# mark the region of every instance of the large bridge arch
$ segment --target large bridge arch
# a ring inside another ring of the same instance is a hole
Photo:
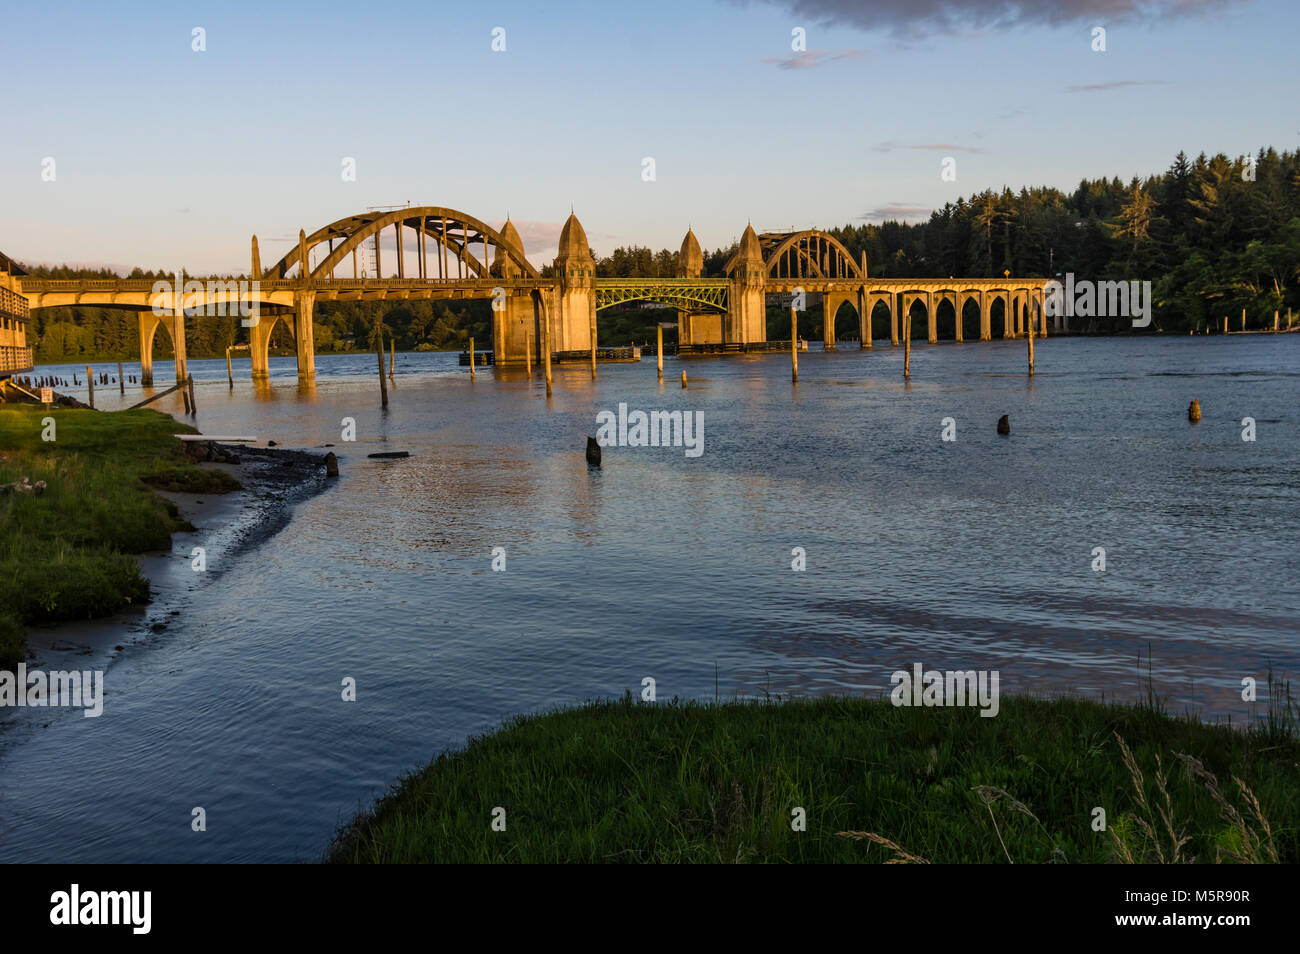
[[[829,233],[814,228],[800,231],[759,233],[757,237],[767,276],[771,278],[865,279],[866,275],[844,245]],[[725,263],[724,272],[730,275],[738,261],[739,250]]]
[[[412,228],[421,244],[420,261],[425,261],[424,238],[432,238],[436,247],[452,255],[468,275],[486,278],[490,274],[494,253],[499,253],[525,278],[540,278],[539,272],[526,258],[522,248],[510,241],[500,232],[467,213],[446,207],[421,206],[361,213],[336,220],[310,234],[262,274],[261,278],[267,280],[287,278],[296,265],[300,277],[305,274],[304,253],[309,265],[312,251],[324,244],[328,250],[323,260],[309,271],[313,279],[331,279],[336,267],[354,252],[363,251],[364,242],[391,227],[396,227],[400,249],[401,229]],[[404,254],[398,253],[398,275],[404,270]],[[443,270],[449,270],[450,264],[444,254],[440,259]],[[476,246],[484,249],[481,259],[475,252]]]

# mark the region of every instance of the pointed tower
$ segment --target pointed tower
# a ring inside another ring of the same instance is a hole
[[[689,229],[682,243],[679,255],[677,271],[677,278],[699,278],[702,272],[703,261],[701,248],[692,230]]]
[[[747,224],[739,244],[739,248],[731,263],[728,311],[726,318],[725,343],[750,344],[767,340],[765,302],[766,268],[758,238],[751,224]]]
[[[509,278],[517,277],[523,272],[499,245],[495,251],[491,266],[491,273],[494,277]],[[522,242],[518,232],[508,217],[505,223],[499,231],[505,241],[510,245],[512,250],[522,258],[524,254]]]
[[[527,364],[526,351],[531,350],[535,359],[540,361],[542,341],[541,329],[539,325],[540,314],[528,292],[516,290],[508,293],[501,307],[493,306],[493,337],[494,363],[499,366],[522,366]],[[522,270],[502,247],[497,246],[490,270],[492,276],[507,282],[522,275]],[[522,258],[524,254],[522,241],[513,223],[508,218],[499,231],[505,242]]]
[[[720,344],[722,340],[722,315],[716,312],[702,312],[677,309],[678,345],[687,347],[699,344]],[[692,230],[688,229],[680,250],[676,272],[677,278],[698,278],[702,275],[703,259],[701,248]]]
[[[596,331],[595,264],[585,231],[572,212],[564,225],[559,240],[558,254],[554,261],[554,269],[556,280],[556,323],[554,340],[552,346],[555,351],[590,351],[596,348]]]

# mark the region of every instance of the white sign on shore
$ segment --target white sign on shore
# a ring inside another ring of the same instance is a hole
[[[53,400],[53,392],[51,387],[42,387],[40,390],[40,399],[43,404],[51,404]]]

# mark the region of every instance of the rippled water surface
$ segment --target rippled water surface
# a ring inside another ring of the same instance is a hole
[[[374,356],[320,356],[315,390],[299,391],[291,359],[273,359],[272,387],[255,391],[244,374],[229,391],[224,361],[194,362],[201,429],[213,434],[253,434],[294,448],[336,443],[342,477],[298,506],[280,533],[213,566],[200,583],[158,597],[181,610],[163,635],[131,645],[108,669],[105,714],[97,720],[62,711],[0,731],[0,860],[313,860],[336,827],[403,773],[514,714],[625,692],[651,675],[662,698],[775,693],[883,693],[897,667],[999,669],[1002,690],[1132,699],[1142,691],[1147,667],[1172,708],[1243,720],[1242,677],[1300,673],[1300,335],[1038,342],[1038,376],[1026,379],[1024,341],[914,347],[911,385],[903,385],[901,348],[801,354],[798,386],[791,386],[788,356],[668,361],[662,386],[652,363],[560,368],[549,403],[539,377],[481,372],[473,383],[451,354],[400,355],[388,412],[380,412]],[[583,451],[599,410],[701,410],[705,453],[689,459],[680,448],[605,448],[603,469],[588,470]],[[96,394],[101,407],[134,402],[111,388]],[[192,807],[206,808],[208,832],[190,832]],[[340,443],[342,418],[356,419],[357,443]],[[341,702],[340,682],[357,679],[358,702]],[[409,460],[367,460],[379,450],[410,450]],[[506,548],[507,571],[491,572],[492,548]],[[805,548],[807,571],[791,572],[792,547]],[[956,420],[957,441],[939,440],[945,417]],[[1205,411],[1199,426],[1185,419],[1191,398]],[[1256,419],[1257,441],[1242,441],[1244,417]],[[1106,572],[1091,570],[1097,546],[1106,548]],[[1013,433],[999,438],[994,422],[1006,413]]]

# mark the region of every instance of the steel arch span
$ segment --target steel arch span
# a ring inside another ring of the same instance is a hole
[[[451,208],[425,206],[363,212],[337,220],[308,235],[261,275],[262,280],[286,279],[293,267],[298,266],[297,277],[307,274],[302,264],[303,256],[310,264],[312,251],[323,245],[327,247],[325,258],[308,273],[314,280],[331,279],[336,267],[355,252],[363,251],[364,242],[391,227],[396,230],[399,252],[397,257],[399,277],[404,277],[401,229],[412,229],[419,244],[421,271],[426,267],[425,241],[432,238],[434,256],[440,264],[440,277],[452,280],[449,256],[456,261],[459,274],[465,278],[489,278],[497,261],[508,262],[511,270],[523,277],[536,279],[541,276],[524,255],[523,249],[477,218]]]

